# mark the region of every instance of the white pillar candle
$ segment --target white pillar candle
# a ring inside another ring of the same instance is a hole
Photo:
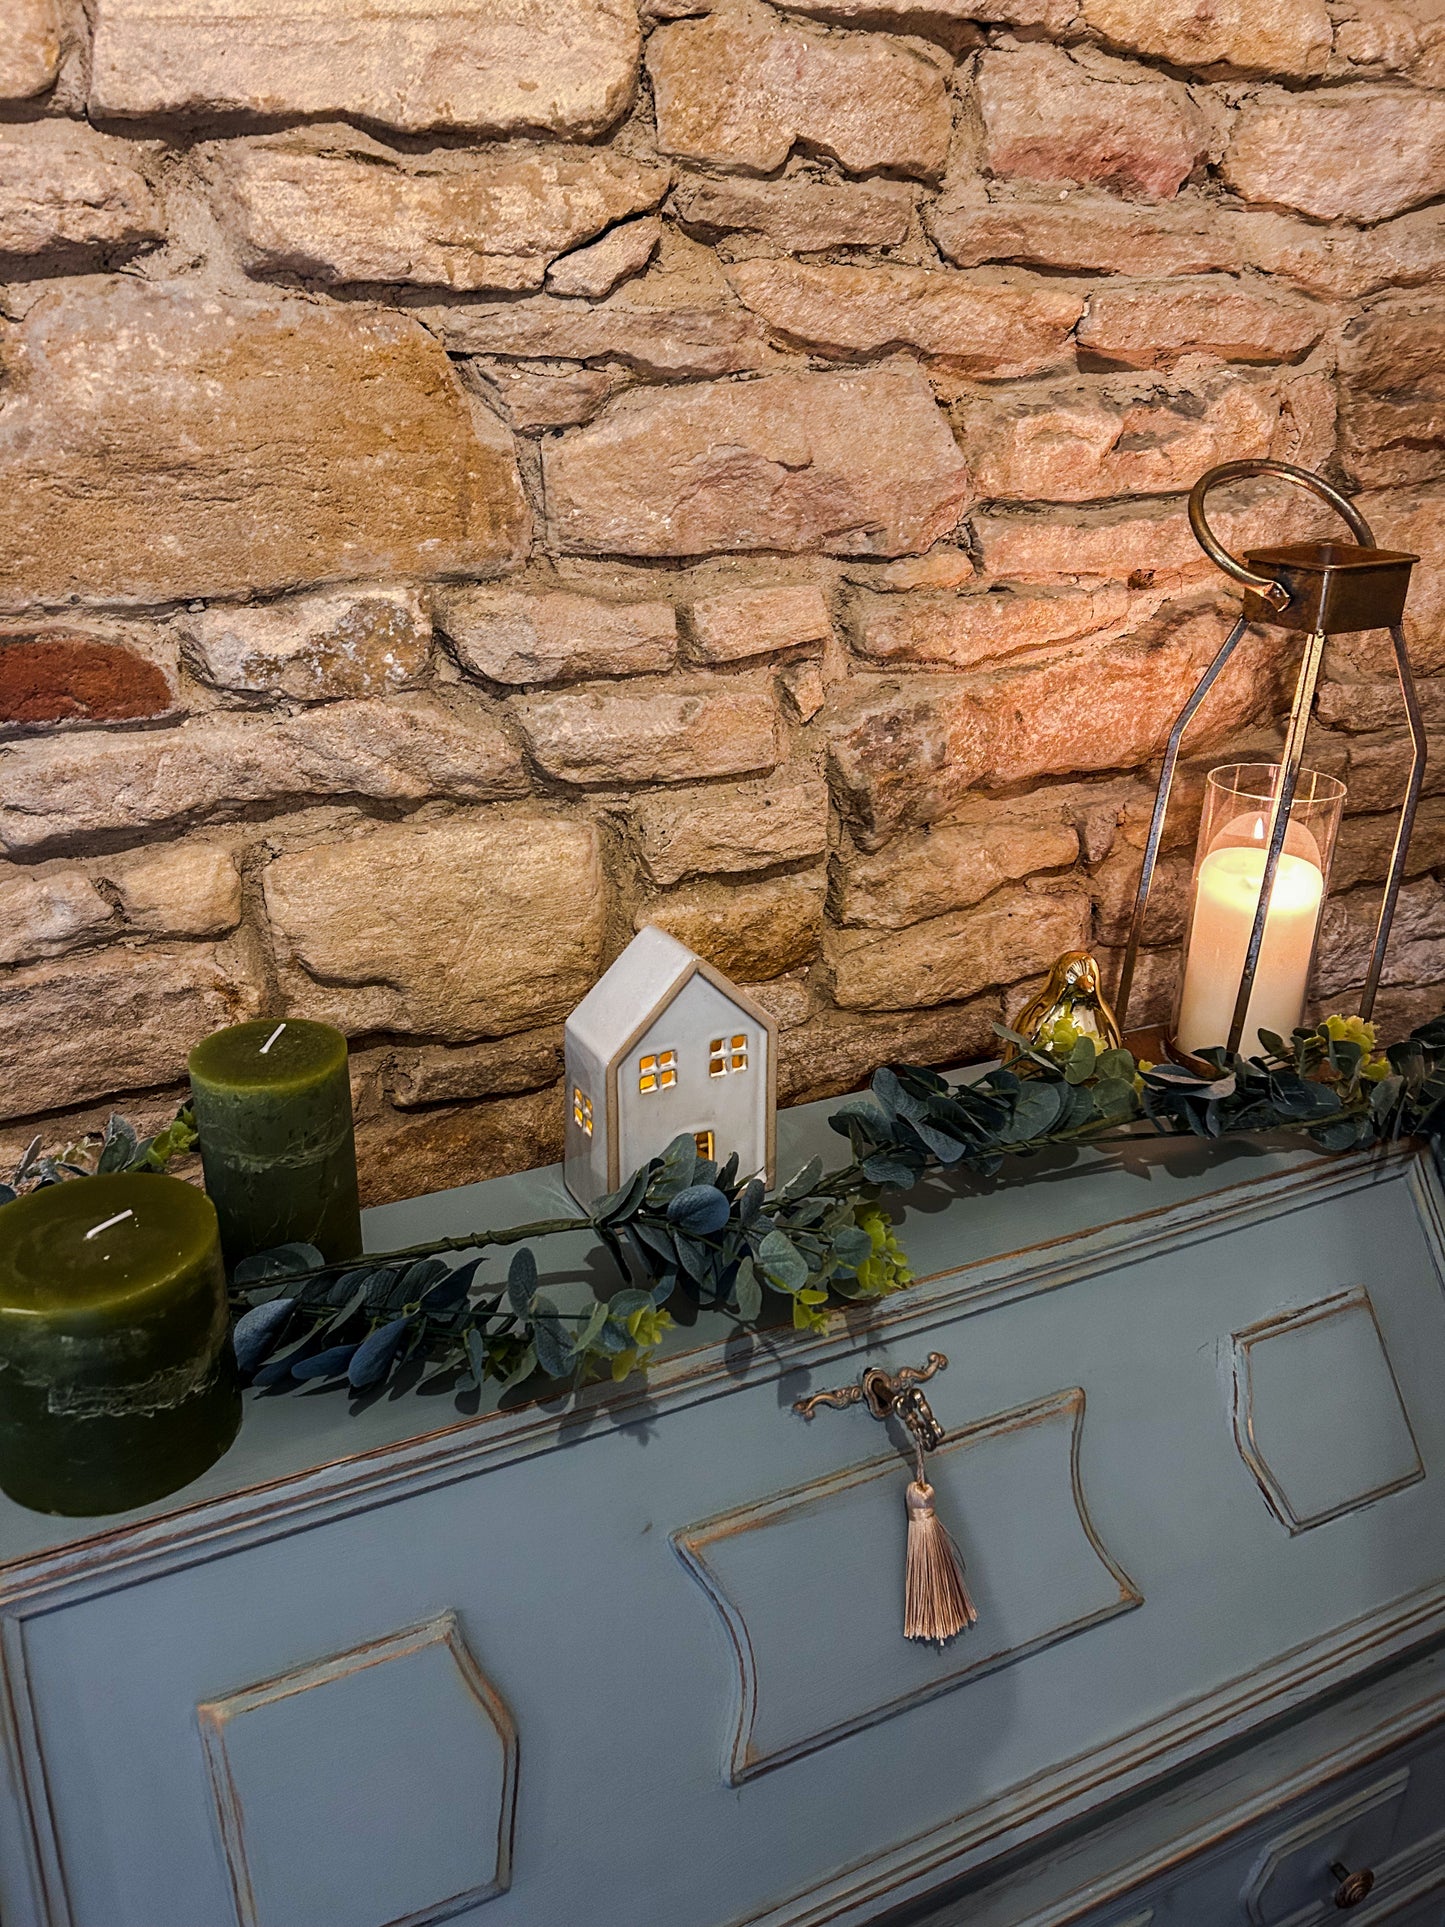
[[[1178,1042],[1186,1050],[1226,1045],[1262,884],[1266,852],[1261,845],[1220,848],[1205,857],[1199,868],[1177,1032]],[[1264,1027],[1286,1038],[1302,1018],[1315,939],[1324,896],[1324,879],[1320,866],[1303,856],[1281,853],[1240,1046],[1246,1057],[1260,1051],[1259,1030]]]

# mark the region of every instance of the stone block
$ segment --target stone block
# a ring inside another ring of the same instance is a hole
[[[132,836],[141,829],[209,815],[234,815],[258,804],[361,796],[392,803],[416,803],[435,796],[468,802],[520,795],[529,786],[519,754],[488,714],[470,705],[413,697],[385,702],[337,702],[290,717],[268,718],[215,714],[164,731],[89,734],[23,742],[7,751],[0,811],[0,846],[11,851],[33,851],[105,833]]]
[[[1091,907],[1086,890],[1076,885],[1052,884],[1003,889],[979,905],[893,931],[845,930],[830,932],[826,954],[833,973],[835,1001],[846,1009],[899,1010],[962,1001],[994,986],[1011,984],[1048,967],[1065,950],[1089,946]]]
[[[410,157],[348,128],[300,129],[260,140],[220,142],[206,151],[215,174],[218,210],[239,238],[243,262],[250,273],[300,275],[330,283],[396,283],[470,291],[519,291],[541,288],[549,263],[623,218],[655,206],[668,189],[669,170],[605,152],[585,155],[543,148],[489,154],[447,149]]]
[[[1159,277],[1223,270],[1263,270],[1324,298],[1356,299],[1392,285],[1413,286],[1445,280],[1445,226],[1430,208],[1370,228],[1318,227],[1279,213],[1230,209],[1185,192],[1175,202],[1155,207],[1134,206],[1101,194],[1070,193],[1067,199],[998,189],[986,199],[977,180],[967,176],[946,189],[930,213],[929,224],[943,254],[963,268],[999,262],[1094,273]]]
[[[1087,311],[1076,333],[1079,349],[1107,361],[1133,368],[1169,368],[1186,356],[1204,356],[1232,362],[1290,362],[1300,358],[1317,342],[1329,319],[1328,311],[1313,303],[1228,277],[1201,275],[1185,281],[1107,283],[1089,294]]]
[[[943,171],[953,124],[942,66],[915,45],[877,34],[831,35],[791,24],[754,0],[730,0],[707,17],[659,27],[648,43],[647,60],[656,106],[659,147],[667,154],[765,174],[782,167],[797,142],[829,155],[855,174],[882,170],[930,179]]]
[[[909,557],[878,565],[861,565],[852,572],[851,579],[872,589],[890,593],[927,589],[948,590],[960,588],[977,574],[971,556],[958,549],[939,547],[920,557]]]
[[[1445,669],[1445,489],[1396,491],[1360,497],[1358,502],[1379,544],[1421,557],[1412,573],[1403,626],[1416,675],[1435,675]],[[1341,640],[1362,671],[1386,678],[1394,672],[1390,640],[1373,631]]]
[[[379,696],[414,683],[429,668],[432,643],[430,614],[425,597],[415,589],[377,585],[282,599],[277,603],[210,608],[183,618],[187,655],[194,672],[215,686],[247,693],[281,695],[302,701]]]
[[[1445,887],[1431,875],[1406,884],[1400,893],[1382,975],[1382,983],[1400,987],[1445,979]],[[1312,986],[1317,999],[1339,999],[1363,983],[1374,941],[1379,907],[1379,890],[1372,887],[1329,896],[1325,905]]]
[[[98,134],[82,123],[58,119],[0,126],[0,266],[7,257],[18,265],[40,256],[54,257],[49,265],[86,266],[103,252],[125,253],[161,239],[165,228],[159,203],[136,163],[136,151],[130,144]]]
[[[1312,468],[1329,455],[1334,439],[1334,397],[1327,377],[1299,371],[1257,378],[1223,370],[1175,376],[1167,382],[1130,377],[1095,377],[1072,384],[1017,389],[998,399],[984,392],[959,404],[956,413],[978,496],[995,500],[1079,501],[1186,491],[1204,470],[1227,459],[1269,455]]]
[[[211,1031],[258,1016],[262,1002],[243,956],[232,946],[192,945],[118,946],[4,972],[0,985],[7,1020],[0,1032],[0,1116],[25,1117],[168,1083],[184,1077],[187,1053]]]
[[[953,817],[899,837],[878,853],[849,852],[835,861],[831,881],[829,912],[839,924],[884,929],[903,928],[980,902],[1002,886],[1044,871],[1069,868],[1080,855],[1080,838],[1071,810],[1046,790],[1036,797],[1000,800],[981,798],[967,801]]]
[[[716,376],[753,370],[771,359],[762,327],[752,315],[715,306],[652,309],[629,304],[630,288],[600,306],[544,295],[492,307],[471,306],[425,313],[425,318],[455,354],[616,362],[645,375],[666,379]]]
[[[184,840],[173,844],[150,846],[98,860],[91,868],[114,896],[128,929],[162,937],[193,938],[223,935],[237,927],[242,912],[242,880],[233,851],[221,842]]]
[[[563,1091],[560,1085],[503,1100],[432,1108],[420,1114],[383,1109],[357,1123],[362,1206],[390,1202],[532,1168],[561,1159],[564,1133]]]
[[[24,320],[2,336],[7,371],[6,440],[0,455],[0,608],[93,599],[151,602],[289,588],[299,581],[493,570],[511,560],[529,537],[528,513],[509,433],[464,394],[441,346],[409,316],[285,297],[248,303],[185,287],[120,279],[81,281],[43,295]]]
[[[834,793],[862,848],[872,851],[898,829],[919,826],[952,814],[974,786],[1004,787],[1046,775],[1138,767],[1159,751],[1187,689],[1220,646],[1229,625],[1228,611],[1210,598],[1172,605],[1129,637],[1063,646],[1011,665],[950,677],[912,675],[900,680],[855,683],[830,721],[829,746]],[[1242,647],[1199,725],[1206,740],[1215,741],[1274,701],[1278,693],[1278,643]]]
[[[280,11],[237,0],[101,0],[96,9],[90,108],[98,115],[203,117],[220,111],[270,117],[340,115],[415,132],[455,129],[492,135],[539,132],[586,139],[602,133],[623,113],[633,93],[641,47],[635,0],[489,0],[481,9],[471,0],[303,0]]]
[[[788,1104],[810,1101],[865,1087],[879,1065],[899,1062],[948,1067],[995,1056],[997,1040],[992,1026],[1003,1016],[998,995],[984,995],[962,1003],[915,1011],[872,1013],[824,1009],[780,1038],[779,1093]]]
[[[822,856],[828,843],[828,790],[821,771],[786,772],[766,783],[710,785],[639,798],[631,805],[631,824],[645,871],[655,885],[668,886],[690,877],[748,872]]]
[[[1236,251],[1213,204],[1188,194],[1163,206],[1141,206],[1102,192],[1070,192],[1044,197],[1042,189],[989,187],[972,174],[950,179],[927,215],[927,224],[943,255],[964,268],[1005,261],[1087,273],[1163,276],[1201,273],[1237,265]]]
[[[814,584],[783,584],[755,589],[732,590],[701,598],[692,604],[689,617],[693,652],[705,663],[720,663],[828,641],[832,632],[828,605],[822,589]]]
[[[527,433],[580,424],[590,419],[628,378],[615,369],[575,367],[523,367],[503,361],[488,363],[477,361],[468,364],[470,374],[516,430]]]
[[[606,685],[526,698],[515,703],[516,715],[534,761],[548,777],[584,786],[687,782],[703,777],[741,774],[773,768],[782,755],[780,720],[769,690],[737,680],[610,687]]]
[[[817,951],[821,939],[825,885],[820,875],[797,875],[748,883],[695,885],[654,900],[637,911],[633,926],[658,925],[737,981],[760,981],[776,977],[807,962]]]
[[[1168,201],[1211,150],[1206,119],[1182,84],[1134,64],[1083,51],[1072,53],[1039,42],[987,51],[980,57],[975,92],[983,124],[982,164],[990,173],[1044,182],[1099,186],[1146,201]]]
[[[1172,590],[1192,581],[1219,581],[1218,571],[1203,553],[1189,525],[1184,498],[1162,499],[1072,509],[1000,511],[974,515],[973,528],[989,578],[1048,583],[1123,581],[1134,587]],[[1339,521],[1327,507],[1302,491],[1268,483],[1223,491],[1209,503],[1210,524],[1232,551],[1338,535]]]
[[[597,834],[590,824],[555,817],[484,813],[413,825],[384,825],[341,843],[320,844],[276,857],[263,874],[264,899],[276,949],[279,980],[289,1013],[336,1023],[349,1032],[394,1031],[453,1041],[502,1036],[561,1017],[586,991],[602,969],[605,902]]]
[[[1445,299],[1423,295],[1397,295],[1386,297],[1346,323],[1340,342],[1340,456],[1355,482],[1367,487],[1420,483],[1445,476]]]
[[[428,1045],[396,1050],[389,1055],[382,1078],[387,1097],[400,1108],[409,1109],[534,1090],[554,1084],[563,1069],[563,1037],[561,1028],[554,1025],[492,1041],[451,1047]]]
[[[1072,331],[1083,313],[1083,292],[1057,282],[994,270],[971,275],[888,264],[862,266],[756,259],[734,265],[728,276],[740,297],[778,336],[828,354],[877,354],[910,349],[958,374],[984,379],[1018,378],[1073,363]]]
[[[1241,109],[1221,165],[1225,183],[1247,200],[1295,209],[1315,220],[1375,223],[1445,194],[1445,97],[1406,88],[1360,85],[1297,93],[1264,88]]]
[[[33,869],[0,863],[0,966],[23,964],[58,955],[107,932],[116,934],[121,926],[115,911],[87,872],[71,865],[43,865]]]
[[[600,238],[554,261],[546,276],[547,289],[561,296],[599,298],[608,294],[615,286],[644,269],[659,246],[663,232],[661,219],[655,216],[624,222]]]
[[[1389,869],[1398,823],[1398,812],[1382,814],[1348,815],[1343,820],[1331,867],[1330,886],[1333,892],[1344,892],[1363,882],[1382,885]],[[1438,796],[1424,796],[1418,805],[1406,860],[1406,874],[1414,877],[1445,864],[1445,800]]]
[[[160,720],[175,713],[179,705],[174,665],[160,649],[146,650],[110,634],[67,630],[64,625],[39,630],[17,625],[0,629],[0,730],[48,728],[64,724],[92,724]]]
[[[1120,628],[1137,600],[1121,583],[1086,589],[996,588],[968,594],[860,597],[856,643],[859,653],[875,662],[941,664],[968,669],[1050,645]]]
[[[1332,20],[1323,0],[1083,0],[1083,24],[1112,46],[1184,68],[1222,68],[1234,72],[1307,78],[1322,74],[1332,49]]]
[[[565,551],[599,554],[678,556],[756,549],[892,556],[920,552],[953,529],[970,496],[967,470],[923,375],[891,369],[853,373],[772,375],[747,383],[710,383],[675,392],[655,389],[619,396],[594,422],[544,450],[545,487],[555,539]]]
[[[802,723],[808,723],[820,712],[826,699],[826,683],[821,664],[815,659],[805,659],[782,666],[777,677],[777,684],[791,710]]]
[[[715,178],[685,175],[674,188],[672,206],[682,223],[709,236],[738,233],[756,236],[788,251],[809,252],[841,247],[890,247],[902,243],[909,235],[917,193],[907,183],[877,180],[855,182],[823,180],[807,175],[762,181],[742,176]]]
[[[60,65],[60,23],[56,0],[8,0],[5,37],[0,43],[0,100],[28,100],[52,87]]]
[[[665,670],[673,664],[677,649],[677,617],[670,602],[616,603],[569,591],[530,592],[470,585],[440,590],[436,602],[438,623],[468,672],[500,684],[537,684]]]

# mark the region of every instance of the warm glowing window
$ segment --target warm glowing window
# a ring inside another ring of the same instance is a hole
[[[580,1088],[573,1086],[574,1123],[589,1137],[593,1134],[593,1109],[591,1100]]]
[[[711,1129],[694,1132],[694,1137],[697,1150],[700,1156],[711,1161],[715,1158],[715,1134]]]
[[[746,1034],[737,1034],[727,1038],[714,1038],[709,1043],[709,1072],[712,1077],[719,1077],[734,1072],[746,1071],[748,1067],[748,1039]]]
[[[675,1086],[677,1079],[677,1054],[675,1050],[666,1050],[653,1054],[645,1054],[639,1057],[638,1070],[639,1075],[638,1086],[640,1094],[648,1094]]]

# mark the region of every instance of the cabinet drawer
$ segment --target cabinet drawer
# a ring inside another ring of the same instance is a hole
[[[1265,1762],[1244,1761],[1201,1775],[1198,1782],[1106,1826],[1060,1853],[1004,1880],[889,1917],[889,1927],[1318,1927],[1345,1919],[1371,1924],[1414,1919],[1419,1908],[1433,1904],[1432,1927],[1445,1915],[1445,1710],[1438,1664],[1419,1677],[1434,1711],[1426,1730],[1351,1773],[1332,1772],[1330,1759],[1310,1756],[1330,1735],[1301,1725],[1290,1758],[1295,1770],[1272,1786]],[[1338,1863],[1354,1874],[1367,1869],[1374,1882],[1363,1902],[1343,1912],[1336,1904]],[[1360,1705],[1358,1725],[1368,1735],[1379,1708]],[[1402,1679],[1396,1689],[1402,1706],[1412,1695]]]

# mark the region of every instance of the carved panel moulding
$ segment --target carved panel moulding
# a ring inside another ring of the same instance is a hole
[[[222,1845],[242,1927],[298,1927],[298,1922],[346,1921],[348,1927],[429,1927],[507,1891],[510,1881],[518,1741],[510,1713],[469,1650],[454,1614],[448,1614],[200,1705],[197,1710]],[[424,1861],[406,1851],[406,1842],[420,1833],[432,1844]]]
[[[1294,1535],[1405,1489],[1425,1477],[1425,1468],[1371,1299],[1363,1288],[1355,1288],[1263,1321],[1234,1335],[1234,1429],[1239,1451],[1274,1514]]]
[[[1143,1597],[1103,1547],[1089,1516],[1080,1480],[1078,1446],[1086,1399],[1077,1387],[960,1429],[928,1461],[929,1473],[960,1542],[979,1615],[979,1624],[940,1652],[905,1643],[898,1631],[900,1561],[878,1556],[901,1529],[897,1454],[887,1454],[675,1533],[675,1548],[707,1592],[727,1627],[738,1664],[740,1702],[728,1776],[737,1784],[1139,1606]],[[776,1583],[780,1569],[794,1574],[797,1590],[784,1593]]]

